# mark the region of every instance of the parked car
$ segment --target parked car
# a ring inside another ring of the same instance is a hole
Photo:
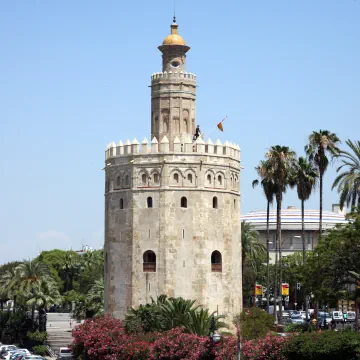
[[[47,360],[44,357],[37,355],[25,355],[22,360]]]
[[[333,318],[336,323],[342,323],[344,320],[343,315],[341,311],[332,311],[331,316],[332,320]]]
[[[289,318],[290,317],[290,313],[287,311],[283,311],[282,313],[282,317],[285,318]]]
[[[72,352],[71,349],[70,349],[66,347],[61,347],[59,351],[59,353],[58,360],[68,360],[73,358]]]
[[[323,321],[324,317],[326,320],[326,324],[328,325],[330,324],[332,319],[329,313],[327,312],[321,311],[320,310],[318,314],[319,322]]]
[[[294,324],[304,324],[305,322],[305,321],[301,316],[300,314],[293,314],[291,317],[291,323]]]
[[[353,311],[349,311],[345,314],[347,315],[346,317],[346,321],[349,322],[355,322],[356,318],[356,313]]]

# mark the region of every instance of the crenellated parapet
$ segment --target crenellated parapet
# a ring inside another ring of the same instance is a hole
[[[186,154],[196,154],[200,155],[204,154],[215,157],[227,157],[234,160],[240,161],[240,149],[239,145],[226,141],[222,144],[219,138],[214,144],[210,138],[206,142],[200,137],[194,144],[188,135],[183,142],[177,136],[171,144],[167,137],[165,135],[160,142],[154,137],[150,144],[146,138],[140,144],[135,137],[131,143],[128,139],[124,143],[120,141],[116,145],[114,141],[106,147],[105,156],[106,161],[112,158],[122,157],[131,155],[135,155],[168,154],[173,154],[177,155]]]
[[[196,82],[196,75],[190,72],[169,72],[163,71],[165,72],[160,72],[152,74],[151,79],[152,81],[161,80],[188,80]]]

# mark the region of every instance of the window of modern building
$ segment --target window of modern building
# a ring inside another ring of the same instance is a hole
[[[142,174],[142,185],[145,186],[147,182],[147,178],[146,174]]]
[[[152,208],[153,206],[153,204],[152,197],[148,197],[147,200],[147,206],[148,208]]]
[[[124,209],[124,199],[122,198],[120,198],[120,202],[119,206],[120,204],[120,209]]]
[[[192,174],[188,174],[187,179],[190,184],[192,184],[193,180]]]
[[[186,197],[182,197],[181,200],[181,207],[183,208],[187,208],[187,198]]]
[[[220,252],[216,250],[212,252],[211,257],[211,271],[214,272],[222,272],[222,257]]]
[[[150,250],[147,251],[143,253],[143,272],[156,272],[156,256],[154,252]]]
[[[218,207],[218,200],[216,196],[214,196],[213,199],[212,203],[213,201],[213,208],[217,209]]]

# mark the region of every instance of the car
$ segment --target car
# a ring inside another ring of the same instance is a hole
[[[304,324],[305,322],[305,321],[300,314],[293,314],[291,317],[291,323],[294,324]]]
[[[15,360],[19,358],[21,354],[22,355],[31,355],[31,352],[27,349],[17,349],[13,351],[12,351],[9,358],[6,358],[6,360]]]
[[[349,322],[355,322],[356,318],[356,314],[355,311],[348,311],[346,314],[346,321]]]
[[[37,355],[26,355],[20,360],[47,360],[41,356]]]
[[[289,318],[290,317],[290,313],[287,311],[283,311],[282,313],[282,317],[285,318]]]
[[[331,323],[332,319],[329,313],[321,311],[320,310],[318,314],[319,322],[323,321],[324,317],[326,320],[326,324],[329,325]]]
[[[73,355],[71,349],[66,347],[62,347],[59,349],[59,353],[58,360],[68,359],[72,359],[73,357]]]
[[[342,323],[344,320],[343,315],[341,311],[332,311],[331,316],[332,320],[333,318],[336,323]]]

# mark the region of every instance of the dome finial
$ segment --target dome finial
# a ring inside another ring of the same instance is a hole
[[[174,0],[174,10],[173,23],[176,24],[176,0]]]

